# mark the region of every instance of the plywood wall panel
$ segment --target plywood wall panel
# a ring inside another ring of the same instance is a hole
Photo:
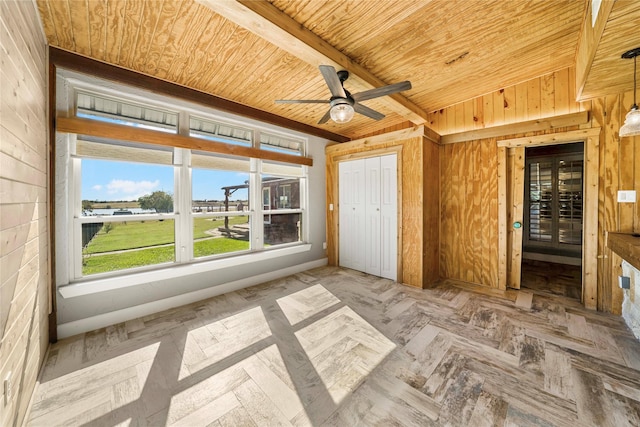
[[[497,180],[496,176],[497,158],[495,139],[488,139],[456,144],[448,144],[440,147],[441,165],[441,223],[440,270],[443,277],[497,287]]]
[[[483,195],[487,196],[482,198],[484,206],[488,206],[488,210],[482,214],[483,245],[482,249],[487,251],[488,255],[483,253],[483,283],[493,287],[498,287],[498,245],[495,244],[498,234],[498,175],[496,172],[498,169],[498,150],[495,137],[481,142],[484,148],[482,152],[483,172],[483,188]],[[485,283],[484,278],[488,279]],[[484,261],[488,259],[488,263]]]
[[[402,187],[403,191],[402,210],[402,246],[403,282],[415,286],[422,287],[422,258],[423,236],[423,215],[422,178],[423,174],[421,139],[415,138],[403,142],[402,165]]]
[[[472,183],[470,195],[471,203],[471,211],[473,211],[471,222],[472,240],[472,248],[482,248],[482,222],[483,216],[478,213],[482,211],[482,171],[483,167],[478,161],[482,154],[482,145],[480,141],[472,141],[472,147],[473,159],[471,160],[474,165],[474,171],[472,177]],[[483,274],[483,258],[481,254],[474,256],[473,275],[472,283],[481,283]]]
[[[603,151],[604,165],[604,222],[603,226],[605,230],[614,231],[619,231],[618,216],[617,192],[619,188],[619,147],[619,143],[616,139],[606,137],[608,135],[613,135],[619,128],[617,120],[613,118],[615,114],[619,114],[619,98],[614,96],[605,97],[604,110],[604,114],[605,124],[604,129],[605,135],[605,143],[600,146]]]
[[[605,175],[606,167],[604,146],[606,138],[605,117],[605,107],[603,98],[597,98],[592,101],[591,115],[592,119],[592,125],[603,128],[600,137],[600,143],[598,153],[598,163],[599,167],[598,176],[598,227],[601,228],[605,221]],[[603,286],[608,279],[604,278],[609,274],[610,268],[610,264],[604,257],[606,250],[606,242],[604,232],[598,231],[598,257],[597,262],[598,266],[597,307],[603,307],[604,290]]]
[[[440,196],[441,192],[440,185],[440,176],[439,149],[438,145],[430,141],[425,138],[423,142],[423,162],[424,166],[423,171],[424,176],[423,207],[423,286],[436,282],[440,276],[439,268],[440,264],[439,255],[439,230]]]
[[[451,252],[452,246],[451,241],[454,237],[449,233],[445,233],[445,230],[449,230],[452,222],[449,203],[451,199],[451,179],[446,179],[440,178],[441,195],[440,208],[440,274],[444,277],[452,277],[451,269],[453,264],[446,261],[451,258]],[[450,144],[440,147],[440,169],[443,177],[451,177],[451,170],[452,162],[450,161],[454,145]]]

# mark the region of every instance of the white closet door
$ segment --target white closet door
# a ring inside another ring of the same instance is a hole
[[[380,164],[380,157],[374,157],[365,159],[365,172],[366,176],[364,194],[365,192],[365,244],[364,248],[365,258],[365,272],[377,276],[381,276],[381,227],[380,223],[381,213],[380,209],[381,205],[380,195],[381,197],[380,178],[381,171]]]
[[[381,268],[379,276],[395,280],[397,280],[397,260],[398,246],[397,248],[398,215],[397,202],[398,204],[397,174],[397,155],[388,155],[380,157],[381,183],[380,187],[381,191],[380,200],[380,233],[381,237],[380,252],[380,262]]]
[[[364,192],[365,174],[365,167],[364,160],[351,161],[339,163],[339,258],[341,266],[365,272],[365,255],[364,250],[365,223],[364,219],[365,213],[365,196]]]
[[[397,281],[397,155],[387,155],[386,156],[339,162],[339,265]]]

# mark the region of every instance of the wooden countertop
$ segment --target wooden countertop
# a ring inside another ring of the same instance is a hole
[[[607,232],[607,247],[609,248],[623,259],[627,261],[637,269],[640,270],[640,237],[635,236],[630,233]]]

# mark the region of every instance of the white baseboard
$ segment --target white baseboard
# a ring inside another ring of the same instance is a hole
[[[91,331],[162,311],[168,309],[188,304],[262,283],[311,269],[327,265],[328,259],[326,258],[250,277],[192,292],[123,309],[57,325],[58,338],[62,339],[75,335]]]

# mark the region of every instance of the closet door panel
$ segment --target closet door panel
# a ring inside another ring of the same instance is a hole
[[[365,174],[365,160],[355,160],[352,165],[353,197],[352,211],[354,216],[353,219],[353,231],[352,238],[354,247],[352,255],[353,263],[353,269],[361,271],[365,271],[366,267],[366,255],[363,249],[365,245],[366,227],[366,208],[365,191],[364,191],[366,179]]]
[[[353,268],[353,254],[355,251],[355,243],[352,236],[354,223],[354,216],[352,212],[354,186],[352,178],[351,167],[351,162],[341,162],[339,165],[339,260],[339,265],[349,268]]]
[[[380,276],[381,272],[381,228],[380,219],[381,215],[380,208],[381,185],[380,178],[381,170],[379,157],[365,159],[365,170],[366,174],[365,189],[365,198],[366,204],[365,208],[366,226],[365,245],[364,250],[366,258],[365,272],[373,275]]]
[[[380,157],[381,182],[380,188],[381,236],[381,252],[380,257],[381,269],[380,276],[394,280],[397,280],[397,233],[398,227],[397,220],[398,216],[397,161],[397,155],[389,155]]]

